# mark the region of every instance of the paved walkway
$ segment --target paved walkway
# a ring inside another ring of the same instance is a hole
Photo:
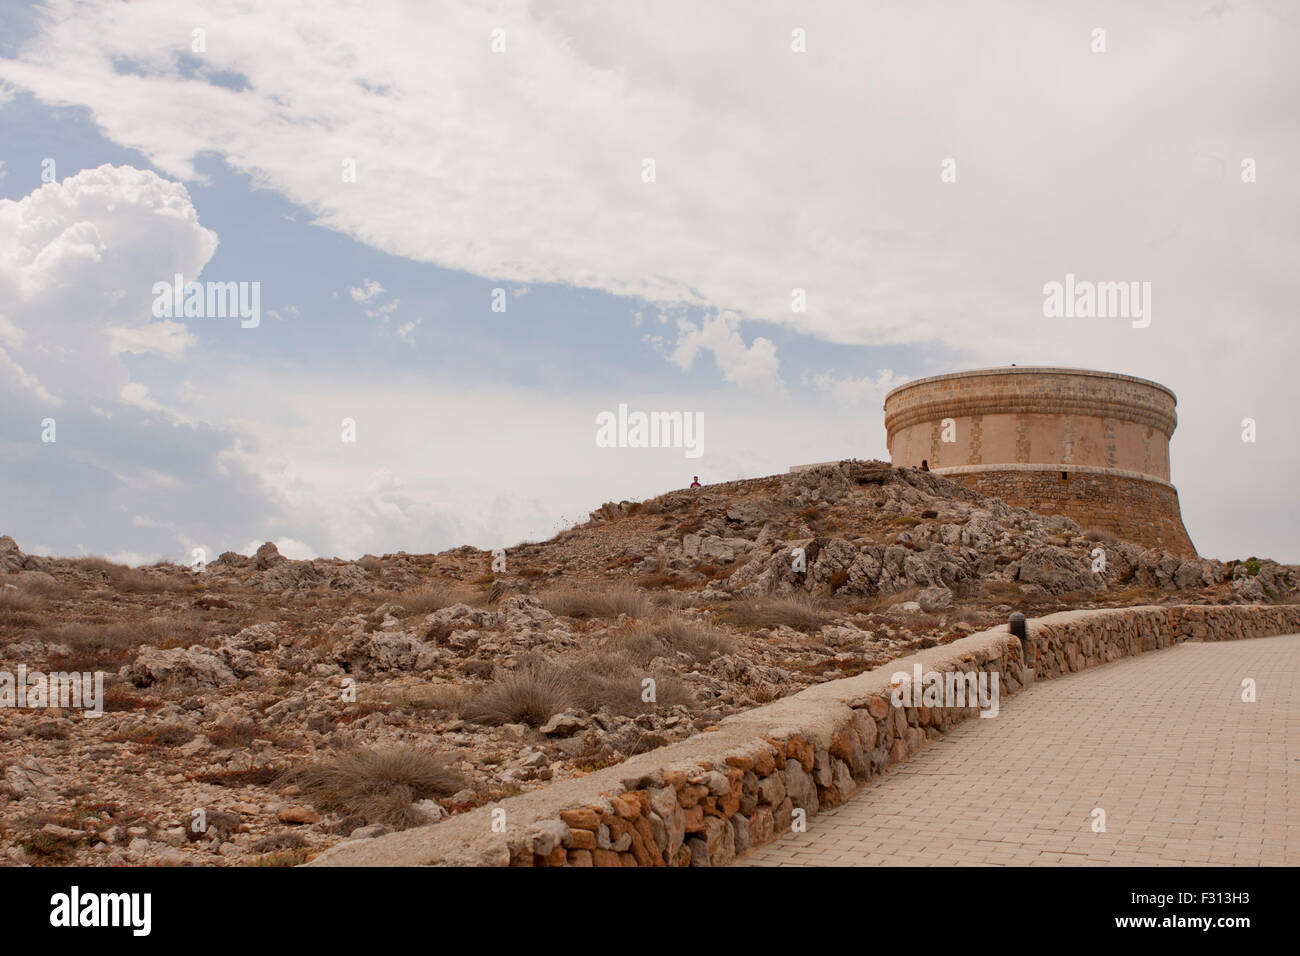
[[[1002,865],[1300,865],[1300,635],[1208,644],[1183,644],[1037,684],[1021,695],[1003,699],[998,718],[968,720],[900,767],[878,779],[843,806],[809,818],[809,832],[790,835],[743,858],[742,866]],[[1242,680],[1255,679],[1257,702],[1242,702]],[[1095,807],[1105,811],[1105,832],[1092,832]]]

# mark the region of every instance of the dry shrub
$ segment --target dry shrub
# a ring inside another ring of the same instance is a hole
[[[76,652],[99,652],[123,650],[148,642],[152,635],[152,629],[145,627],[132,628],[122,624],[101,624],[85,622],[73,622],[44,629],[34,636],[45,643],[67,644]]]
[[[200,616],[191,613],[167,618],[154,618],[141,622],[129,624],[118,623],[74,622],[44,628],[36,632],[33,637],[46,643],[68,645],[72,650],[72,656],[92,663],[90,669],[122,660],[129,651],[144,644],[162,647],[175,647],[207,642],[220,626],[203,620]]]
[[[211,784],[216,786],[232,788],[253,787],[263,787],[273,785],[282,775],[282,771],[264,766],[243,770],[209,772],[196,774],[193,779],[197,782]]]
[[[571,706],[573,687],[569,675],[554,666],[542,661],[528,661],[523,666],[496,679],[472,696],[461,708],[461,716],[476,723],[491,724],[523,723],[536,727],[542,725],[553,716]]]
[[[517,569],[522,581],[503,578],[495,578],[484,594],[477,595],[476,603],[484,602],[489,605],[494,605],[507,596],[529,594],[531,587],[526,581],[545,573],[537,569]]]
[[[302,834],[295,831],[282,831],[262,838],[252,843],[250,849],[256,853],[267,853],[279,851],[298,849],[307,846],[306,841]]]
[[[213,745],[219,748],[247,748],[258,735],[258,726],[251,721],[243,720],[237,720],[225,725],[219,725],[207,731],[206,735]]]
[[[735,646],[729,635],[717,628],[683,615],[671,615],[654,621],[641,623],[611,636],[610,643],[635,661],[644,663],[656,657],[669,656],[676,652],[684,652],[692,661],[707,661],[714,653],[729,654]]]
[[[296,867],[305,863],[311,858],[311,850],[305,846],[286,850],[274,852],[254,858],[247,863],[248,866],[259,867]]]
[[[428,710],[441,711],[453,715],[459,715],[471,695],[470,688],[450,683],[434,683],[395,690],[386,695],[386,699],[398,707],[413,710]]]
[[[920,593],[920,587],[911,587],[889,593],[880,593],[864,599],[850,602],[848,606],[855,612],[862,613],[883,610],[910,601],[915,601]]]
[[[103,739],[108,742],[123,743],[133,743],[150,747],[173,747],[183,745],[196,737],[195,731],[183,725],[174,723],[164,723],[156,726],[136,727],[129,731],[110,734]]]
[[[58,600],[65,599],[74,595],[75,589],[61,583],[51,575],[43,572],[24,572],[18,576],[18,580],[13,582],[21,590],[29,594],[49,600]]]
[[[758,628],[768,628],[782,625],[806,632],[818,629],[832,619],[832,615],[809,596],[776,597],[769,596],[734,600],[727,609],[727,616],[735,623],[743,627]]]
[[[539,596],[542,603],[553,615],[580,619],[589,618],[614,618],[623,613],[636,619],[650,615],[651,607],[645,595],[635,588],[627,586],[616,586],[602,590],[574,588],[557,589],[544,592]]]
[[[1155,587],[1136,587],[1123,590],[1113,595],[1109,600],[1121,604],[1138,605],[1158,603],[1160,599],[1167,596],[1167,592]]]
[[[73,566],[85,571],[101,573],[106,582],[116,590],[126,593],[158,593],[194,589],[193,582],[154,575],[145,570],[114,563],[101,558],[79,558],[72,561]]]
[[[415,591],[402,593],[392,597],[391,601],[403,607],[409,614],[417,617],[432,613],[458,603],[475,604],[482,600],[481,596],[457,584],[445,582],[433,582]]]
[[[693,698],[686,686],[672,673],[663,671],[649,672],[622,652],[597,651],[571,657],[563,663],[569,676],[573,704],[589,712],[602,711],[625,716],[633,716],[655,710],[693,702]],[[654,679],[655,701],[648,702],[641,699],[645,689],[643,683],[646,678]]]
[[[361,749],[341,753],[313,764],[288,771],[276,783],[281,786],[294,785],[321,811],[363,816],[369,823],[381,823],[400,830],[422,823],[422,819],[412,808],[413,803],[426,799],[441,799],[465,787],[466,781],[451,765],[453,757],[404,746],[379,749]]]
[[[45,623],[45,618],[37,615],[26,612],[6,610],[0,610],[0,635],[5,631],[12,631],[27,630],[39,627]],[[0,646],[8,642],[4,637],[0,636]]]
[[[623,648],[606,649],[566,656],[555,662],[532,658],[515,671],[495,680],[475,695],[462,709],[461,714],[465,719],[488,724],[523,723],[538,727],[560,712],[571,709],[595,712],[603,709],[611,713],[632,716],[656,709],[694,702],[691,693],[674,674],[648,670]],[[648,677],[655,681],[655,701],[642,701],[643,682]]]
[[[25,612],[35,610],[43,606],[44,601],[38,596],[18,587],[2,586],[0,590],[0,611],[9,612]]]
[[[45,618],[32,612],[42,608],[46,603],[42,596],[26,586],[16,586],[0,585],[0,632],[26,630],[39,627],[45,623]],[[4,637],[0,637],[0,643],[5,643]]]
[[[956,609],[951,616],[953,622],[963,622],[975,625],[981,625],[992,616],[990,612],[984,611],[974,608],[962,606]]]
[[[637,586],[648,589],[673,588],[680,588],[690,583],[689,579],[677,572],[671,572],[659,571],[637,578]]]
[[[69,562],[75,568],[86,571],[98,571],[106,574],[111,572],[113,569],[125,567],[121,565],[117,565],[103,558],[95,557],[82,557],[80,558],[70,559]]]
[[[699,592],[671,591],[652,593],[651,600],[656,610],[679,610],[713,603],[702,601]]]
[[[1002,603],[1008,603],[1020,599],[1023,593],[1021,585],[1017,582],[992,579],[983,579],[980,583],[980,589],[987,598]]]

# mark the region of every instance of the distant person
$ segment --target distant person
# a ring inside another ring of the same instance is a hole
[[[921,464],[921,470],[928,472],[930,469],[928,464],[928,460],[923,460]]]
[[[693,489],[703,487],[699,481],[698,475],[693,477],[693,480],[690,486]]]

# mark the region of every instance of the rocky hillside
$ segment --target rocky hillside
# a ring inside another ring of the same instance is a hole
[[[252,557],[228,553],[200,571],[165,564],[135,570],[94,558],[56,559],[24,554],[12,539],[0,536],[0,700],[5,671],[104,672],[104,716],[92,719],[71,708],[7,709],[0,726],[0,863],[298,863],[338,841],[439,819],[557,778],[581,774],[706,730],[724,716],[1003,621],[1013,608],[1033,615],[1069,607],[1169,603],[1295,602],[1298,568],[1255,559],[1223,563],[1148,551],[1064,520],[1015,509],[934,475],[871,462],[845,462],[795,474],[675,491],[651,500],[605,504],[587,522],[544,542],[519,545],[500,558],[472,548],[343,560],[290,561],[266,544]]]

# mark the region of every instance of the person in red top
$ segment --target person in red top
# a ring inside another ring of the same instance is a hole
[[[697,474],[693,479],[693,480],[690,486],[691,489],[702,487]]]

